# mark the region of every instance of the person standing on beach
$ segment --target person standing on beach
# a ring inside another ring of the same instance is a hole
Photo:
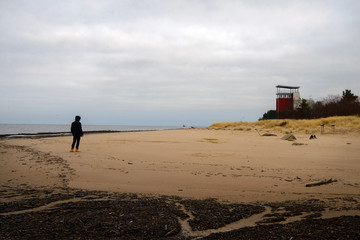
[[[76,151],[79,151],[79,147],[80,141],[81,136],[83,136],[83,132],[81,123],[80,122],[81,117],[76,115],[75,120],[71,125],[71,132],[73,136],[73,141],[70,152],[71,151],[72,153],[73,151],[76,143]]]

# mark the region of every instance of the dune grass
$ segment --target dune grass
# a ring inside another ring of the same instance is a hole
[[[263,120],[255,122],[218,122],[213,124],[208,128],[219,130],[230,130],[249,131],[257,129],[264,132],[292,133],[297,133],[297,132],[309,134],[320,133],[321,129],[320,125],[325,124],[324,129],[324,133],[333,133],[333,129],[332,125],[335,125],[335,133],[348,133],[353,132],[360,133],[360,116],[336,116],[334,117],[323,118],[317,119],[300,119],[302,120],[288,119]]]

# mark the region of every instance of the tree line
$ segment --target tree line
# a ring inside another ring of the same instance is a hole
[[[347,89],[342,92],[342,96],[338,95],[331,95],[321,100],[317,101],[313,104],[309,104],[308,100],[302,99],[300,104],[298,108],[293,111],[286,114],[284,118],[297,119],[308,119],[321,118],[335,116],[360,115],[360,102],[359,97],[353,94],[350,90]],[[278,118],[276,110],[270,110],[263,114],[263,117],[258,120],[271,119],[276,119]]]

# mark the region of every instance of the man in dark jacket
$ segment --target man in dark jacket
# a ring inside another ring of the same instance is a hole
[[[71,132],[73,136],[73,142],[71,148],[71,152],[73,152],[76,143],[76,151],[80,150],[79,149],[80,139],[82,135],[83,137],[83,132],[82,127],[80,121],[81,117],[76,115],[75,120],[71,125]]]

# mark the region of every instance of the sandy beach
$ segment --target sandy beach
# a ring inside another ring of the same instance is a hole
[[[9,139],[1,141],[2,146],[14,146],[13,150],[2,152],[1,183],[10,181],[14,184],[43,185],[59,185],[58,176],[63,174],[69,187],[82,189],[137,193],[173,195],[195,198],[207,198],[211,197],[236,202],[247,202],[270,199],[274,201],[316,197],[321,198],[336,195],[356,195],[360,193],[360,180],[359,176],[360,166],[360,137],[356,135],[317,135],[318,139],[310,140],[308,135],[295,134],[297,141],[286,141],[280,138],[284,135],[261,137],[255,132],[225,131],[201,130],[182,130],[96,134],[87,135],[82,138],[80,152],[69,152],[72,137],[61,137],[34,139]],[[47,164],[37,159],[27,159],[25,154],[29,151],[61,159],[62,161],[55,164]],[[339,182],[318,187],[308,188],[305,184],[332,178]],[[305,145],[292,145],[296,142]],[[21,146],[25,151],[21,151]]]
[[[345,208],[353,212],[332,215],[337,217],[345,215],[360,216],[360,208],[360,136],[356,134],[319,134],[316,139],[309,139],[309,135],[293,133],[298,140],[292,141],[282,140],[283,134],[275,136],[261,136],[255,131],[210,130],[206,129],[185,129],[180,130],[94,134],[85,135],[81,141],[79,152],[69,152],[72,137],[30,138],[0,138],[0,182],[3,190],[1,199],[2,205],[21,199],[22,194],[13,194],[18,189],[58,189],[63,192],[73,189],[89,192],[107,192],[113,194],[124,194],[151,197],[165,196],[198,201],[213,198],[220,204],[255,204],[297,202],[319,201],[338,210]],[[166,237],[176,234],[178,240],[182,237],[205,236],[200,234],[191,235],[188,229],[187,236],[181,227]],[[307,188],[306,184],[319,183],[325,180],[330,182]],[[12,211],[6,207],[1,217]],[[234,227],[227,230],[235,230],[240,228]],[[355,223],[360,223],[357,217]]]

